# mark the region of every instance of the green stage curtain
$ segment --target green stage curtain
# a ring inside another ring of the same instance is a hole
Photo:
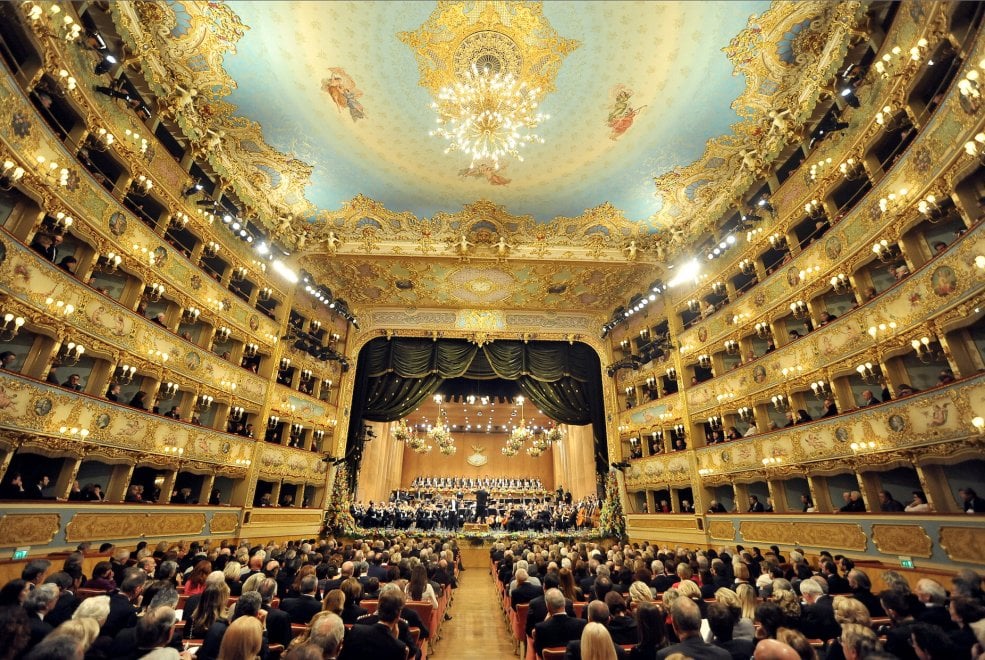
[[[515,381],[530,401],[549,416],[563,423],[577,425],[592,424],[596,443],[596,456],[601,468],[605,469],[607,460],[605,425],[601,386],[601,368],[597,354],[588,346],[580,343],[548,342],[495,341],[480,347],[464,340],[450,339],[376,338],[363,348],[358,361],[353,397],[347,454],[356,464],[361,454],[361,420],[384,422],[396,421],[410,413],[439,388],[445,379],[462,377],[483,380],[498,378]]]

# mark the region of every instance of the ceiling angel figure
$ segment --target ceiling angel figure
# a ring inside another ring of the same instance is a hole
[[[330,77],[322,79],[322,90],[329,94],[340,112],[347,110],[354,122],[366,117],[363,105],[357,99],[363,96],[363,92],[356,87],[356,83],[343,67],[329,67]]]

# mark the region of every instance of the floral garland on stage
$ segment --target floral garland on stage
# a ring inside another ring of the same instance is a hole
[[[626,522],[619,495],[618,483],[615,470],[608,472],[606,483],[606,496],[600,513],[598,533],[604,537],[613,537],[622,541],[626,536]]]
[[[357,533],[359,529],[351,512],[352,499],[349,488],[348,468],[344,465],[340,465],[336,472],[331,497],[325,509],[325,532],[337,535],[352,535]]]
[[[591,529],[574,532],[560,532],[554,533],[532,532],[481,531],[457,532],[432,530],[428,531],[386,529],[382,528],[367,528],[358,527],[344,535],[351,539],[378,538],[398,539],[399,538],[421,540],[434,539],[466,541],[474,545],[480,545],[485,542],[504,542],[533,540],[547,544],[557,542],[601,541],[603,538],[596,529]]]

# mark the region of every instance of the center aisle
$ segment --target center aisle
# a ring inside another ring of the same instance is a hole
[[[488,558],[484,567],[467,564],[468,570],[460,574],[459,587],[455,592],[453,605],[448,610],[453,619],[442,624],[441,639],[435,652],[427,657],[436,660],[447,660],[479,657],[492,660],[517,660],[497,598],[493,580],[489,574]]]

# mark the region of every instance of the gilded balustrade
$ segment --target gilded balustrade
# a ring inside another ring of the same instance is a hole
[[[277,342],[279,328],[275,322],[261,314],[210,278],[167,243],[162,237],[136,218],[81,168],[24,97],[5,69],[0,79],[0,139],[8,151],[24,161],[26,185],[34,188],[47,209],[63,207],[79,221],[72,230],[83,232],[83,226],[88,226],[98,238],[93,239],[101,253],[111,251],[128,256],[128,264],[156,275],[150,280],[159,279],[168,285],[171,291],[187,291],[221,317],[225,323],[236,327],[255,342],[270,348]],[[48,161],[66,163],[80,175],[73,177],[71,186],[50,185],[34,176],[38,154]]]
[[[49,297],[74,305],[76,311],[65,322],[70,325],[71,330],[103,342],[111,354],[119,355],[128,362],[141,361],[147,366],[141,372],[173,372],[209,390],[214,397],[248,401],[259,406],[263,404],[267,390],[266,380],[186,340],[78,282],[74,277],[42,259],[26,246],[0,233],[0,291],[19,302],[18,313],[38,319],[45,326],[48,313],[46,301]],[[234,384],[236,388],[222,387],[220,383]],[[159,357],[162,353],[169,355],[166,362]]]
[[[896,334],[891,339],[879,341],[878,348],[884,354],[900,348],[909,348],[912,333],[924,327],[928,320],[936,318],[945,323],[952,315],[965,316],[967,304],[982,296],[981,271],[975,264],[975,256],[985,253],[985,225],[979,223],[950,246],[947,251],[888,290],[870,303],[849,311],[811,333],[756,360],[717,377],[688,388],[685,392],[689,414],[694,418],[718,407],[717,394],[734,391],[736,398],[730,405],[741,405],[739,397],[768,399],[772,389],[782,386],[787,379],[781,369],[799,365],[802,369],[803,390],[821,369],[849,372],[858,364],[858,356],[871,352],[877,346],[865,329],[890,319],[897,323]]]
[[[738,314],[749,322],[760,320],[774,310],[781,310],[780,317],[794,299],[808,299],[806,290],[822,288],[845,261],[845,248],[859,246],[858,258],[867,256],[868,246],[889,227],[897,229],[902,224],[897,214],[888,214],[882,223],[876,200],[903,187],[909,190],[907,197],[912,208],[926,192],[938,192],[933,185],[940,176],[949,177],[965,165],[961,149],[948,149],[946,145],[960,145],[978,129],[979,120],[967,117],[961,107],[958,89],[953,84],[940,106],[892,168],[866,195],[866,202],[857,206],[843,219],[832,227],[817,244],[806,248],[741,298],[734,300],[721,310],[684,331],[679,338],[685,359],[707,350],[705,345],[717,346],[736,330],[731,319]],[[803,205],[835,183],[842,175],[834,167],[828,178],[809,184],[800,176],[789,177],[771,197],[771,202],[777,210],[787,209],[790,217],[771,226],[772,231],[785,231],[803,219]],[[874,120],[874,108],[881,107],[885,98],[878,93],[884,81],[876,80],[871,98],[880,98],[880,104],[867,104],[853,114],[872,109],[872,117],[864,130],[851,131],[856,140],[842,139],[825,146],[812,156],[811,161],[827,156],[840,163],[851,153],[863,149],[881,128]],[[735,272],[740,259],[756,259],[766,247],[765,237],[748,248],[712,262],[718,273]],[[813,278],[802,291],[797,289],[800,271],[816,264],[826,276]],[[977,42],[965,62],[977,62],[985,52],[985,45]],[[912,81],[902,75],[888,94],[900,95]],[[751,296],[760,302],[754,305],[748,300]],[[692,297],[692,292],[681,296]]]

